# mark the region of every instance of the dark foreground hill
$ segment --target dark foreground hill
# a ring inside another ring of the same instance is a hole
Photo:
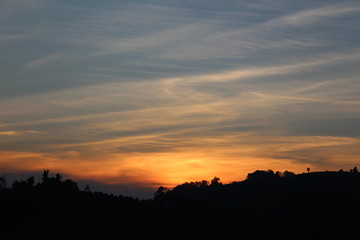
[[[42,182],[35,185],[33,177],[14,183],[11,188],[6,188],[0,178],[0,198],[1,210],[0,239],[360,239],[360,175],[355,167],[351,172],[321,172],[296,175],[290,172],[257,171],[248,175],[246,181],[223,184],[215,177],[210,183],[206,181],[184,183],[171,190],[160,187],[152,200],[140,200],[129,197],[117,196],[95,192],[79,190],[76,183],[71,180],[63,180],[59,174],[54,177],[49,177],[49,171],[44,171]]]

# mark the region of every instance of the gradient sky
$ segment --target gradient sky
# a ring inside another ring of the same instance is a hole
[[[296,1],[274,0],[88,0],[84,1],[62,0],[0,0],[0,171],[5,174],[22,174],[50,169],[80,181],[91,181],[105,188],[109,187],[129,195],[144,196],[147,189],[162,185],[170,187],[188,181],[208,179],[218,176],[224,182],[244,180],[247,173],[258,169],[289,170],[300,174],[309,167],[313,170],[346,170],[360,163],[360,2],[342,0]]]

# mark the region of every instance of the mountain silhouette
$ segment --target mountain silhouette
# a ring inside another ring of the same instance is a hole
[[[119,196],[91,191],[89,186],[83,191],[78,188],[77,183],[58,174],[51,178],[49,170],[44,170],[41,183],[35,184],[34,177],[14,182],[11,187],[7,187],[5,177],[0,177],[1,239],[360,239],[358,231],[360,211],[360,174],[355,166],[351,171],[325,172],[312,172],[297,174],[288,171],[282,172],[275,172],[271,170],[259,170],[248,174],[246,180],[223,185],[217,176],[210,181],[187,182],[170,189],[161,186],[154,194],[154,199],[145,200],[119,195]]]

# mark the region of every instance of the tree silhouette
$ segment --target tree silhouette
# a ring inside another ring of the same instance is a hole
[[[277,179],[280,175],[284,177],[288,177],[287,176],[289,172],[287,171],[281,174],[280,173],[276,174],[275,175],[274,171],[269,169],[270,170],[264,171],[266,170],[256,170],[255,172],[247,174],[247,180],[254,181],[258,181],[262,182],[264,181],[273,180]]]
[[[42,181],[43,183],[47,182],[47,181],[49,178],[49,172],[51,171],[47,170],[44,170],[42,176]]]
[[[2,176],[0,176],[0,190],[3,189],[5,189],[7,184],[6,180],[6,176],[4,175]]]
[[[56,175],[56,179],[57,181],[61,181],[62,177],[58,172]]]
[[[165,195],[169,190],[168,188],[161,186],[160,186],[156,192],[155,191],[154,195],[156,199],[160,199],[164,197]]]
[[[211,186],[217,186],[221,185],[220,178],[219,178],[215,176],[211,181]]]
[[[35,183],[33,176],[16,182],[11,187],[0,191],[0,206],[2,206],[1,239],[65,239],[172,239],[230,239],[240,232],[244,239],[277,239],[281,236],[287,236],[291,239],[358,239],[358,227],[360,220],[353,217],[360,214],[360,174],[354,174],[358,169],[353,167],[352,172],[314,172],[310,174],[297,174],[287,171],[258,170],[249,174],[246,180],[222,185],[219,177],[214,177],[210,182],[206,180],[183,183],[171,189],[161,186],[156,190],[153,199],[143,200],[92,191],[86,186],[83,192],[78,189],[77,183],[69,179],[63,180],[60,174],[49,176],[49,169],[43,172],[43,182]]]
[[[30,176],[27,180],[27,184],[32,187],[34,185],[35,181],[35,177],[33,175],[31,178]]]
[[[21,180],[23,181],[16,181],[12,184],[12,188],[15,190],[20,191],[27,191],[31,189],[32,188],[33,188],[35,182],[34,178],[35,179],[33,175],[32,177],[30,177],[25,181]]]
[[[89,184],[86,184],[85,188],[84,189],[85,192],[90,192],[91,190],[91,188]]]
[[[295,176],[295,173],[291,172],[286,170],[286,171],[283,172],[283,177],[286,177],[284,178]]]

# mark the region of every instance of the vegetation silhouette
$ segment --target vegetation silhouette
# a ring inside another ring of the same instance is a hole
[[[64,179],[59,173],[51,178],[49,170],[44,170],[41,182],[35,184],[35,177],[31,176],[25,180],[17,180],[8,188],[5,175],[0,177],[1,230],[0,239],[163,239],[360,239],[358,230],[360,209],[360,174],[356,166],[348,171],[341,170],[337,172],[311,172],[307,168],[307,173],[297,174],[287,171],[259,170],[249,173],[245,181],[222,184],[219,177],[214,177],[210,182],[206,180],[183,183],[171,189],[161,186],[154,194],[154,198],[146,200],[91,191],[91,187],[87,185],[83,191],[79,189],[77,183],[69,179]]]

